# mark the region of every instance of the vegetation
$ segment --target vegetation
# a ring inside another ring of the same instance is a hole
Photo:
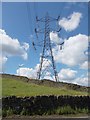
[[[25,77],[20,77],[8,75],[4,75],[6,76],[2,77],[2,95],[5,99],[7,97],[5,96],[10,96],[11,99],[11,96],[20,97],[22,99],[26,97],[35,96],[51,95],[58,96],[64,95],[75,96],[85,96],[89,95],[86,87],[81,87],[77,85],[64,83],[58,83],[62,86],[56,86],[59,85],[54,82],[50,82],[48,79],[46,82],[41,81],[40,83],[39,80],[33,80],[29,81],[29,79]],[[2,113],[3,117],[15,115],[69,115],[84,114],[88,114],[90,112],[88,108],[89,107],[79,107],[81,108],[75,107],[75,108],[70,105],[63,105],[62,107],[63,102],[61,105],[62,106],[57,106],[56,108],[46,110],[46,112],[44,108],[43,110],[36,108],[37,109],[35,113],[35,110],[30,113],[31,112],[27,110],[29,109],[24,106],[19,110],[18,111],[19,107],[15,108],[17,109],[11,109],[13,108],[9,106],[8,109],[4,107],[3,108]],[[19,102],[15,99],[17,104],[15,106],[11,105],[12,107],[18,106]],[[28,107],[30,107],[28,103],[27,104],[26,102],[22,104],[24,104]],[[37,102],[40,106],[38,99],[37,97]],[[10,104],[13,104],[12,100],[11,103],[9,100]],[[50,106],[51,108],[53,107],[51,106]],[[61,102],[61,97],[60,100]],[[21,109],[24,108],[26,109]],[[1,79],[0,81],[1,83]],[[6,100],[8,100],[7,98]],[[75,100],[76,102],[76,99]],[[21,102],[20,103],[21,105]]]
[[[18,80],[16,80],[12,78],[2,78],[2,96],[30,96],[45,95],[87,95],[88,93],[86,92],[74,90],[67,89],[64,87],[59,88],[53,87],[43,86],[32,83],[29,83]]]
[[[28,111],[24,110],[24,109],[19,113],[16,111],[11,109],[7,110],[3,109],[2,113],[3,117],[5,117],[15,115],[22,115],[20,116],[24,115],[22,116],[28,116],[33,115],[31,116],[39,115],[43,116],[44,115],[81,115],[79,114],[83,115],[81,114],[85,115],[89,113],[88,110],[88,108],[79,109],[77,108],[74,109],[69,106],[63,106],[65,107],[60,107],[56,109],[52,109],[47,111],[42,112],[44,111],[38,111],[38,114],[34,112],[32,114]]]

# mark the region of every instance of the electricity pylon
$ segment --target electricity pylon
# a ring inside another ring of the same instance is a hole
[[[38,38],[38,33],[43,33],[44,35],[43,47],[42,54],[41,56],[39,69],[37,73],[37,78],[39,79],[44,78],[44,77],[47,72],[51,74],[49,75],[55,78],[53,79],[55,79],[57,83],[58,79],[58,75],[55,64],[53,53],[52,47],[52,43],[50,39],[50,34],[51,30],[50,26],[50,22],[54,21],[58,21],[60,17],[59,15],[57,19],[55,19],[49,16],[48,12],[45,17],[40,19],[39,20],[37,16],[36,19],[37,24],[39,22],[43,22],[45,25],[44,29],[35,28],[35,32]],[[43,71],[43,65],[44,67],[43,63],[44,65],[46,60],[48,62],[47,67],[46,65]],[[58,28],[60,29],[56,32],[60,32],[61,28]],[[54,31],[56,31],[55,29]]]

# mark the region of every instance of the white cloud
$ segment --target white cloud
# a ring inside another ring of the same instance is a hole
[[[26,50],[26,52],[29,48],[29,44],[24,42],[23,45],[24,50]]]
[[[80,20],[82,16],[82,14],[78,12],[72,12],[74,13],[69,16],[67,17],[69,18],[63,18],[59,21],[59,25],[65,29],[67,31],[73,31],[74,30],[79,26]]]
[[[58,36],[57,32],[52,32],[54,31],[50,32],[50,40],[55,43],[58,44],[59,44],[63,42],[63,39]]]
[[[78,34],[78,35],[71,37],[67,40],[66,39],[63,47],[63,50],[60,51],[57,45],[54,49],[53,47],[53,52],[55,61],[59,63],[62,62],[62,63],[67,65],[69,66],[73,66],[83,64],[86,60],[87,62],[88,57],[89,56],[85,55],[85,52],[88,48],[88,38],[87,36],[82,34]]]
[[[44,58],[43,60],[42,69],[43,70],[47,68],[48,70],[48,68],[51,64],[51,61],[48,59]]]
[[[88,80],[88,76],[84,76],[82,77],[83,76],[76,78],[73,83],[76,84],[84,86],[90,86],[90,82],[89,84],[90,81]]]
[[[4,56],[0,55],[0,72],[6,72],[4,70],[4,66],[8,58]]]
[[[37,78],[37,74],[40,66],[40,64],[38,64],[33,68],[25,68],[21,67],[18,69],[17,70],[17,75],[29,77],[27,78]],[[43,76],[44,74],[44,78],[42,79],[50,78],[51,80],[50,73],[48,67],[50,66],[51,62],[50,60],[46,59],[43,60],[42,69],[42,73],[44,70]],[[46,70],[46,71],[45,72],[45,70]]]
[[[28,58],[27,51],[29,48],[29,44],[27,43],[22,43],[22,46],[20,43],[18,40],[19,39],[14,39],[10,37],[10,36],[6,34],[5,30],[0,29],[0,72],[2,72],[4,70],[5,64],[7,61],[9,57],[14,56],[19,56],[26,60]]]
[[[80,68],[83,69],[88,70],[88,61],[85,61],[85,62],[81,64]]]
[[[30,78],[37,79],[37,76],[39,65],[38,63],[35,68],[24,68],[22,67],[18,69],[17,69],[16,73],[17,71],[17,75],[22,76],[24,76]],[[45,74],[44,74],[43,78],[40,79],[43,79],[54,80],[54,78],[55,77],[51,76],[51,73],[47,71],[46,72],[44,71]],[[43,70],[44,70],[44,69],[43,68]]]
[[[23,43],[23,45],[21,45],[19,41],[17,40],[19,39],[14,39],[9,36],[9,34],[8,36],[4,30],[0,29],[0,47],[2,47],[2,52],[4,53],[1,53],[5,56],[9,56],[7,57],[14,56],[20,56],[24,59],[27,59],[28,55],[27,56],[27,51],[29,47],[29,44],[27,43]]]
[[[17,69],[17,75],[29,77],[27,78],[36,78],[37,76],[37,71],[31,68],[21,68]]]
[[[4,56],[1,56],[0,54],[0,63],[5,64],[8,58]]]
[[[84,74],[78,77],[77,76],[78,71],[72,70],[69,68],[65,69],[63,69],[59,72],[58,77],[59,75],[59,80],[62,82],[71,83],[83,86],[90,86],[90,82],[88,78],[89,78],[89,73],[84,75]]]
[[[58,75],[60,80],[65,81],[70,81],[71,83],[71,80],[74,80],[76,76],[77,72],[78,71],[72,70],[69,68],[65,69],[62,69],[59,73]]]
[[[4,30],[0,29],[0,34],[2,34],[6,35],[6,32]]]
[[[55,81],[54,77],[53,75],[52,77],[50,72],[46,72],[45,77],[44,75],[44,79],[52,80]]]

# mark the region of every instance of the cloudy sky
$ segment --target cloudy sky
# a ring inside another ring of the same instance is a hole
[[[51,17],[56,18],[60,15],[60,19],[56,22],[50,23],[50,27],[54,29],[50,31],[50,37],[51,43],[55,45],[52,48],[56,66],[58,72],[59,80],[60,81],[82,85],[88,85],[88,51],[87,53],[88,47],[88,3],[82,3],[84,2],[78,3],[68,3],[64,2],[54,3],[44,2],[46,3],[3,3],[2,6],[2,27],[0,30],[0,47],[2,47],[2,54],[0,51],[0,64],[2,64],[2,71],[0,67],[0,72],[2,72],[12,74],[16,74],[29,77],[30,78],[36,78],[40,62],[40,56],[42,52],[42,47],[39,47],[35,46],[36,50],[34,49],[32,45],[32,41],[34,41],[37,45],[44,37],[43,35],[39,34],[39,39],[37,40],[34,30],[37,25],[35,19],[37,15],[41,18],[45,16],[47,11]],[[47,78],[51,79],[49,70],[45,75],[45,78]],[[45,63],[45,67],[43,64],[43,70],[48,66],[47,59],[44,60]],[[57,27],[61,27],[62,29],[59,34],[56,31]],[[61,42],[64,41],[64,46],[63,44],[61,51],[60,48],[59,43]],[[44,27],[43,24],[39,24],[39,27]],[[48,59],[49,63],[51,63],[50,59],[49,61]]]

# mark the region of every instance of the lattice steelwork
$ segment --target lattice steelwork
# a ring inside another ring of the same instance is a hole
[[[36,19],[36,21],[39,22],[44,22],[45,24],[45,28],[43,29],[35,28],[35,32],[38,38],[38,33],[44,33],[44,37],[43,46],[42,55],[41,56],[39,69],[37,74],[37,78],[40,79],[44,78],[44,76],[48,73],[50,76],[51,77],[53,78],[53,76],[57,83],[58,79],[58,75],[55,64],[53,54],[52,47],[52,43],[50,39],[50,31],[51,33],[50,26],[50,22],[54,21],[58,21],[60,17],[60,15],[57,19],[51,18],[48,14],[48,12],[45,17],[40,19],[39,20],[37,16]],[[58,28],[60,29],[56,32],[60,32],[61,28]],[[47,64],[46,65],[46,66],[43,65]],[[44,70],[43,68],[44,66]]]

